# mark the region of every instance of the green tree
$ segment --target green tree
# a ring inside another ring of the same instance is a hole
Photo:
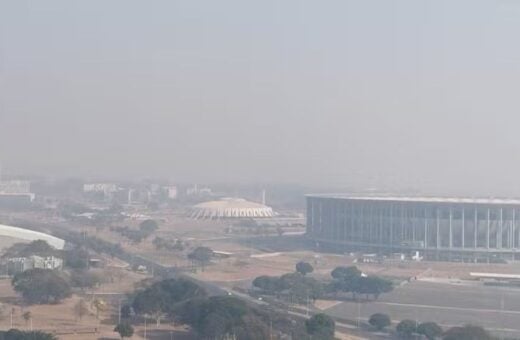
[[[349,280],[356,279],[360,277],[361,277],[362,273],[356,266],[351,266],[347,267],[339,266],[341,267],[337,267],[331,272],[331,276],[335,279]]]
[[[9,340],[57,340],[57,337],[52,334],[39,331],[21,331],[17,329],[11,329],[7,331],[0,331],[0,339]]]
[[[124,322],[126,323],[121,323],[117,325],[114,329],[115,332],[119,333],[121,339],[132,337],[132,336],[134,333],[134,329],[131,324]]]
[[[416,322],[412,320],[402,320],[396,327],[397,332],[402,338],[407,339],[411,337],[416,331]]]
[[[90,271],[80,270],[72,271],[70,275],[70,282],[73,287],[84,288],[92,288],[98,286],[103,281],[101,275],[97,273]]]
[[[238,339],[243,340],[256,338],[251,334],[249,334],[245,322],[247,316],[254,317],[254,313],[247,304],[243,301],[234,297],[224,296],[212,296],[214,297],[193,299],[187,301],[178,308],[175,313],[183,323],[187,324],[194,328],[203,338],[216,338],[221,339],[226,337],[238,336],[238,329],[242,329],[242,334]]]
[[[26,324],[26,328],[28,324],[32,317],[32,313],[29,311],[27,311],[22,314],[22,318],[23,318]]]
[[[314,269],[310,263],[301,261],[296,264],[296,271],[301,274],[304,275],[313,272]]]
[[[263,275],[258,277],[254,279],[252,283],[254,287],[256,287],[262,290],[266,293],[269,294],[273,294],[277,292],[281,289],[282,284],[280,278]]]
[[[88,252],[84,248],[76,247],[76,248],[63,252],[64,265],[70,268],[78,270],[86,269],[89,264],[89,259],[90,257]]]
[[[449,329],[444,335],[443,339],[446,340],[491,340],[492,338],[488,332],[483,328],[479,326],[469,325],[461,327],[454,327]]]
[[[186,279],[168,279],[157,282],[146,288],[138,292],[135,296],[132,305],[136,313],[143,315],[146,314],[152,315],[156,321],[158,326],[162,317],[166,314],[171,314],[173,308],[175,304],[182,302],[195,297],[201,297],[206,296],[206,292],[196,284]]]
[[[423,335],[430,340],[436,339],[437,338],[441,336],[443,332],[443,330],[437,323],[433,322],[425,322],[420,324],[417,328],[417,333],[418,333]]]
[[[369,324],[374,327],[378,330],[382,330],[386,327],[390,325],[391,323],[390,317],[386,314],[378,313],[374,313],[369,319]]]
[[[305,322],[306,328],[308,334],[321,340],[332,339],[334,338],[335,328],[335,323],[333,319],[329,316],[325,314],[321,313],[313,316]]]
[[[209,263],[210,260],[213,255],[213,250],[207,247],[196,247],[192,252],[188,254],[188,259],[189,259],[193,261],[197,261],[203,269],[206,264]]]
[[[140,223],[139,228],[140,230],[148,235],[149,235],[156,231],[159,227],[158,223],[154,220],[149,219]]]
[[[12,285],[15,291],[21,293],[24,300],[30,304],[58,303],[71,295],[71,288],[66,279],[65,279],[56,272],[48,269],[32,269],[15,275],[12,281]]]

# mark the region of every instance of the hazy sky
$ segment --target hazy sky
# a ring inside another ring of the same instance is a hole
[[[520,195],[520,3],[515,0],[443,0],[273,1],[222,0],[150,1],[80,1],[0,0],[0,155],[4,168],[11,173],[68,176],[77,175],[123,177],[159,176],[186,181],[287,181],[311,184],[348,184],[434,191],[451,187],[458,192]]]

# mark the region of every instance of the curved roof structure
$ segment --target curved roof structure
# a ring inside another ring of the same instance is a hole
[[[0,236],[6,236],[28,241],[43,240],[55,248],[60,250],[64,249],[65,241],[51,235],[27,229],[22,228],[3,225],[0,224]]]
[[[257,218],[266,217],[273,217],[273,212],[272,208],[262,204],[248,201],[240,198],[224,198],[216,201],[211,201],[198,204],[192,207],[190,214],[191,217],[197,219],[210,219],[233,218],[238,218],[253,217]]]

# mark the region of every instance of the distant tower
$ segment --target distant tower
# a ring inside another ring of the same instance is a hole
[[[262,191],[262,204],[265,205],[266,205],[266,191],[264,188]]]

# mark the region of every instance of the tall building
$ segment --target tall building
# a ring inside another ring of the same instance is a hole
[[[439,254],[454,253],[475,255],[488,254],[514,254],[520,251],[520,200],[510,199],[488,199],[413,197],[381,197],[342,195],[307,195],[307,236],[320,243],[346,249],[363,248],[384,251],[401,251],[405,250],[421,251],[427,254]]]

